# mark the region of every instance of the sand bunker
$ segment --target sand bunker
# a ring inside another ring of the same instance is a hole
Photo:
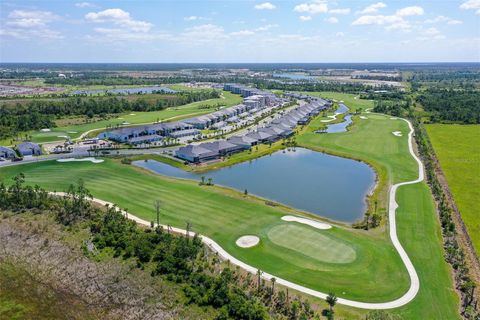
[[[392,120],[397,120],[399,118],[393,117],[389,118]]]
[[[45,128],[40,130],[42,132],[50,132],[51,130],[52,129]]]
[[[249,248],[254,246],[258,244],[260,240],[257,236],[250,235],[246,235],[237,239],[236,244],[238,246],[242,248]]]
[[[72,134],[79,133],[76,131],[67,131],[67,133]]]
[[[72,158],[58,159],[57,162],[74,162],[89,161],[93,163],[101,163],[105,161],[102,159],[97,159],[93,157],[87,157],[85,158]]]
[[[360,119],[368,119],[368,118],[364,116],[360,116]]]
[[[131,116],[135,116],[135,114],[133,113],[128,114]]]
[[[400,137],[402,136],[402,133],[399,131],[395,131],[391,133],[394,135]]]
[[[332,228],[332,226],[328,224],[308,219],[294,216],[283,216],[281,219],[285,221],[292,222],[297,222],[303,224],[309,225],[315,228],[325,230]]]
[[[336,118],[338,114],[338,113],[333,114],[335,115],[326,116],[331,119],[325,120],[321,120],[321,122],[330,122],[336,119]]]

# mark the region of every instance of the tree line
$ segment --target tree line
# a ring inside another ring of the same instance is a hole
[[[421,104],[424,109],[430,113],[430,118],[431,122],[452,122],[470,124],[480,124],[480,92],[475,90],[464,90],[444,89],[431,87],[416,97],[416,101]]]

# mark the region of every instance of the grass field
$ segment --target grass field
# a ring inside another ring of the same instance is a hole
[[[292,213],[288,208],[267,206],[263,201],[222,187],[202,187],[196,182],[166,178],[111,160],[98,164],[76,162],[64,163],[48,162],[4,168],[0,170],[0,178],[9,181],[17,172],[24,172],[29,183],[42,185],[50,190],[62,191],[72,182],[82,178],[95,197],[113,202],[147,220],[152,220],[154,216],[152,201],[159,198],[163,204],[161,222],[184,228],[186,221],[191,221],[194,230],[212,238],[235,257],[267,272],[305,286],[325,292],[335,292],[339,297],[368,302],[383,302],[397,298],[404,294],[409,286],[408,276],[400,259],[390,242],[384,227],[369,232],[338,226],[328,230],[320,230],[304,225],[286,222],[280,219],[283,215]],[[428,188],[424,182],[400,187],[397,196],[397,221],[399,238],[409,255],[420,277],[420,290],[414,301],[405,306],[392,311],[401,315],[405,319],[458,319],[458,299],[454,291],[448,265],[444,262],[439,224]],[[385,192],[390,184],[414,179],[417,175],[416,166],[407,149],[407,124],[400,120],[392,120],[387,116],[371,114],[362,114],[369,119],[354,118],[354,124],[348,132],[335,134],[314,134],[308,128],[296,139],[300,145],[314,149],[365,161],[374,167],[380,177],[376,196],[379,200],[379,210],[384,209]],[[247,234],[260,236],[260,245],[244,250],[234,245],[237,238]],[[359,318],[364,312],[337,305],[338,315],[355,312]],[[302,241],[306,245],[313,240],[325,246],[302,249]],[[393,136],[392,131],[402,131],[403,137]]]
[[[453,195],[456,204],[461,214],[477,252],[480,252],[480,216],[477,205],[480,198],[480,125],[455,125],[435,124],[433,125],[426,125],[427,132],[448,182],[449,187]]]
[[[179,120],[184,118],[209,113],[215,110],[211,108],[200,108],[206,106],[216,107],[219,104],[226,106],[232,106],[241,103],[242,99],[240,96],[224,91],[221,98],[200,101],[177,107],[167,109],[159,111],[147,112],[138,112],[119,114],[116,118],[88,123],[51,128],[51,132],[46,132],[32,131],[26,134],[31,136],[33,142],[42,143],[56,141],[62,141],[66,139],[62,136],[68,136],[75,140],[82,134],[88,131],[97,129],[100,131],[106,128],[107,125],[120,125],[125,122],[131,125],[142,124],[146,124],[164,120]],[[4,141],[0,141],[1,145],[12,145],[12,138]]]

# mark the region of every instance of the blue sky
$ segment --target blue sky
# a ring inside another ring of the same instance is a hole
[[[5,62],[393,62],[480,61],[480,0],[442,1],[399,0],[369,1],[322,1],[181,1],[21,1],[1,0],[0,5],[0,61]]]

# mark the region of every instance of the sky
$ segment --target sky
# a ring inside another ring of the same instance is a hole
[[[299,1],[234,1],[210,0],[184,1],[180,0],[134,1],[70,1],[66,0],[46,1],[0,0],[0,62],[93,62],[130,63],[234,62],[480,62],[480,0],[435,0],[331,1],[327,0]]]

